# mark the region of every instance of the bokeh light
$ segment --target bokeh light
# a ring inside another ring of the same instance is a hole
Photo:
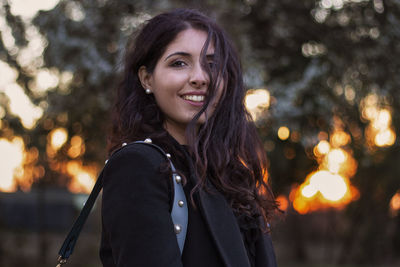
[[[352,151],[345,147],[351,142],[351,138],[348,133],[341,129],[342,123],[338,117],[334,117],[333,121],[335,126],[330,136],[325,132],[319,132],[318,136],[319,142],[313,147],[313,153],[319,165],[317,170],[310,173],[302,184],[293,187],[290,194],[290,200],[292,201],[294,209],[301,214],[311,212],[322,209],[333,208],[341,209],[349,203],[359,197],[359,191],[350,184],[350,178],[357,172],[357,163],[352,155]]]
[[[24,150],[24,143],[21,137],[14,137],[11,141],[3,138],[0,139],[0,168],[1,172],[0,179],[0,191],[9,192],[15,191],[17,185],[16,180],[16,176],[22,176],[23,174]]]
[[[372,152],[375,147],[388,147],[394,145],[396,138],[396,134],[394,129],[392,125],[392,114],[391,110],[387,107],[380,107],[380,99],[378,95],[371,93],[364,98],[361,102],[360,108],[361,113],[361,117],[369,123],[365,130],[365,136],[367,140],[367,146]]]
[[[12,14],[21,16],[25,18],[31,18],[40,10],[49,10],[53,8],[58,4],[59,0],[42,0],[38,1],[26,0],[9,0],[10,5]]]
[[[280,196],[276,197],[276,200],[279,206],[279,209],[283,210],[281,211],[285,211],[287,210],[289,206],[289,202],[286,196],[282,195],[278,195]]]
[[[295,210],[301,214],[323,209],[332,208],[342,209],[349,203],[359,197],[359,193],[357,189],[349,184],[349,180],[339,174],[335,174],[325,170],[319,170],[308,175],[304,182],[299,186],[293,187],[289,196]]]
[[[16,81],[18,74],[16,70],[10,67],[4,62],[0,60],[0,73],[3,73],[0,76],[0,92],[3,92],[7,97],[9,101],[8,106],[9,111],[13,114],[19,117],[23,126],[28,129],[32,129],[36,124],[37,120],[41,118],[43,114],[43,110],[39,107],[34,105],[21,87],[21,86],[16,83]]]
[[[284,126],[281,126],[278,130],[278,135],[279,139],[283,140],[287,140],[288,139],[290,135],[290,131],[288,127]]]
[[[72,179],[70,181],[68,188],[71,192],[76,193],[89,193],[92,189],[95,183],[96,175],[98,170],[96,166],[83,166],[82,161],[72,160],[66,163],[66,173],[70,175]]]
[[[256,121],[268,108],[270,104],[270,95],[268,91],[264,89],[254,89],[252,90],[248,90],[246,94],[245,101],[245,105],[247,109],[250,113],[254,121]]]
[[[316,156],[323,155],[327,154],[330,150],[330,146],[331,147],[328,141],[324,140],[321,140],[314,149],[314,153]]]
[[[398,215],[400,210],[400,190],[398,190],[393,196],[390,201],[389,208],[389,213],[391,217],[394,217]]]
[[[81,136],[76,135],[71,138],[70,145],[71,145],[69,149],[68,150],[68,156],[72,158],[76,158],[83,154],[85,151],[85,145],[83,140]]]
[[[331,143],[333,147],[338,147],[345,146],[351,142],[351,138],[349,134],[342,130],[338,130],[334,132],[333,133],[331,136]]]
[[[50,140],[50,144],[53,149],[56,150],[60,149],[66,142],[68,139],[68,133],[66,129],[64,128],[56,128],[49,133]]]

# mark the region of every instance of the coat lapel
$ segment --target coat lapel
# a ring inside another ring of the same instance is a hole
[[[237,223],[235,215],[233,213],[231,208],[222,194],[220,193],[211,184],[209,185],[210,193],[203,190],[199,190],[200,209],[204,217],[218,249],[226,266],[231,267],[235,266],[242,267],[250,267],[250,265],[239,227]]]
[[[213,239],[219,251],[223,261],[227,267],[250,267],[250,264],[242,237],[236,218],[225,198],[220,192],[218,192],[211,182],[208,182],[207,188],[208,186],[210,192],[201,189],[194,195],[198,195],[199,204],[199,208],[211,233]],[[187,158],[190,172],[190,178],[194,184],[198,183],[191,157],[187,152],[187,151],[181,148],[186,157]]]

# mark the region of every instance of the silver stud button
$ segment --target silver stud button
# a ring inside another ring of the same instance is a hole
[[[179,234],[180,233],[182,229],[180,225],[179,224],[175,224],[174,226],[174,230],[176,234]]]
[[[107,164],[108,160],[109,159],[105,160],[105,164]]]
[[[182,207],[184,206],[184,201],[183,200],[179,200],[178,203],[179,206]]]
[[[125,142],[121,144],[123,145],[121,146],[126,146],[128,144]]]
[[[166,154],[167,158],[171,158],[171,154],[167,153]]]
[[[143,141],[146,143],[152,143],[152,140],[149,138],[147,138]]]
[[[177,175],[175,177],[175,181],[178,183],[180,183],[182,180],[181,176]]]

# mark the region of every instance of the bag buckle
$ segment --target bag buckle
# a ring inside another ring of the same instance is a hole
[[[57,263],[56,267],[60,267],[67,262],[67,259],[62,258],[62,256],[59,256],[57,262],[58,260],[58,265]]]

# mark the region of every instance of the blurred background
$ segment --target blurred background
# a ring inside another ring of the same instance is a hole
[[[399,145],[400,77],[400,0],[223,0],[218,1],[142,0],[131,1],[91,0],[0,0],[0,266],[54,266],[59,247],[87,197],[106,158],[106,135],[110,122],[110,110],[126,41],[142,22],[161,12],[177,7],[198,7],[217,20],[226,30],[234,41],[241,56],[248,92],[245,102],[258,127],[269,161],[269,179],[281,208],[285,213],[273,222],[272,234],[279,266],[400,266],[400,152]],[[76,247],[69,266],[99,266],[100,213],[98,201]]]

